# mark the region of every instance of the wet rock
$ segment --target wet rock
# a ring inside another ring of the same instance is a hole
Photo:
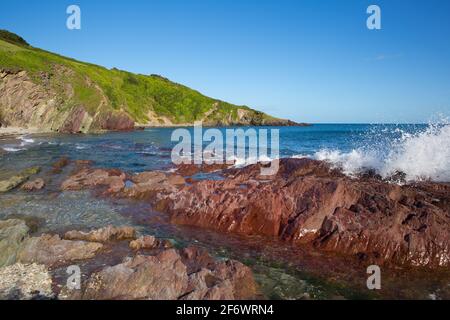
[[[146,172],[140,173],[131,177],[132,185],[124,191],[124,195],[128,197],[137,198],[141,199],[154,197],[155,195],[164,193],[165,194],[171,193],[176,191],[181,186],[185,184],[184,178],[178,175],[170,174],[165,173],[156,171]]]
[[[107,243],[105,242],[116,241],[127,240],[136,238],[136,232],[134,228],[125,226],[123,227],[108,226],[97,230],[93,230],[89,232],[75,231],[70,231],[64,234],[64,239],[69,240],[80,240],[92,242]]]
[[[52,280],[46,266],[35,264],[22,264],[18,263],[6,267],[0,268],[0,299],[15,300],[46,299],[53,299],[54,295],[52,291]]]
[[[86,188],[101,187],[106,188],[106,192],[111,193],[116,193],[122,190],[125,186],[126,174],[118,170],[110,169],[111,170],[99,169],[94,169],[84,168],[74,175],[70,176],[67,180],[65,180],[61,186],[62,190],[81,190]]]
[[[105,268],[99,272],[92,275],[85,285],[83,285],[84,290],[79,298],[88,300],[135,299],[172,300],[177,299],[186,292],[188,285],[188,278],[185,265],[182,263],[178,253],[174,250],[169,250],[163,252],[156,256],[143,256],[139,255],[121,264],[114,266]]]
[[[0,193],[8,192],[9,191],[19,186],[26,181],[32,176],[38,173],[39,173],[40,169],[39,167],[34,167],[24,170],[18,174],[13,176],[8,179],[0,181]]]
[[[74,162],[76,167],[80,168],[81,167],[90,167],[94,162],[90,160],[75,160]]]
[[[203,164],[199,165],[193,164],[182,164],[177,166],[176,168],[176,172],[181,175],[186,177],[187,176],[191,176],[195,175],[199,173],[210,173],[218,171],[220,171],[228,169],[233,165],[225,163],[223,164]]]
[[[54,163],[52,165],[52,173],[57,174],[61,173],[63,168],[64,168],[69,165],[70,161],[67,157],[62,157]]]
[[[169,241],[165,240],[160,240],[154,237],[155,236],[150,236],[146,235],[148,236],[143,236],[135,240],[131,241],[129,245],[131,249],[136,250],[143,250],[141,249],[147,250],[162,247],[167,249],[172,247],[172,245]]]
[[[111,267],[107,267],[91,276],[82,287],[81,291],[75,292],[63,291],[59,298],[72,299],[106,300],[115,299],[141,299],[164,300],[187,299],[242,299],[254,297],[256,293],[256,286],[250,269],[238,262],[232,261],[221,262],[211,265],[210,268],[204,267],[194,273],[190,273],[180,252],[174,249],[168,249],[154,256],[147,256],[139,255],[127,259],[122,263]]]
[[[181,254],[183,261],[186,265],[189,273],[189,284],[190,292],[181,299],[190,300],[219,300],[242,299],[252,299],[258,296],[258,289],[253,277],[252,270],[240,262],[233,260],[227,260],[218,262],[209,255],[206,250],[193,246],[181,250]]]
[[[17,261],[23,263],[34,263],[43,264],[47,266],[53,266],[79,260],[83,260],[92,258],[102,249],[103,245],[99,243],[80,241],[63,240],[57,235],[49,235],[45,234],[39,237],[34,237],[26,239],[21,246],[17,254]]]
[[[6,266],[15,263],[17,253],[21,245],[24,240],[28,235],[29,229],[25,222],[21,220],[15,219],[9,219],[11,220],[0,221],[0,267]]]
[[[443,190],[442,184],[434,184],[436,188],[431,188],[428,183],[426,187],[390,184],[370,176],[359,179],[349,178],[337,170],[330,168],[326,163],[307,159],[282,159],[276,176],[260,176],[260,165],[254,165],[241,169],[228,170],[224,172],[226,179],[218,181],[203,180],[195,182],[167,195],[160,195],[154,206],[169,213],[172,222],[209,228],[224,232],[275,237],[297,244],[308,244],[325,251],[356,256],[366,256],[367,262],[384,263],[395,263],[434,267],[450,265],[450,204],[450,193],[434,190]]]
[[[21,187],[22,190],[31,192],[32,191],[37,191],[43,189],[45,186],[45,182],[43,179],[39,178],[32,181],[24,183]]]

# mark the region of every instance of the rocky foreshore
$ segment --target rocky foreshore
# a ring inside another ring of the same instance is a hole
[[[269,177],[260,175],[260,164],[240,169],[229,169],[213,166],[214,171],[219,169],[224,179],[198,180],[192,179],[192,175],[199,171],[210,171],[208,167],[180,166],[178,173],[146,172],[131,176],[116,169],[110,170],[84,168],[68,178],[62,185],[62,190],[77,190],[92,188],[101,193],[116,197],[127,197],[139,199],[152,203],[155,209],[168,213],[172,223],[204,227],[222,232],[275,237],[300,246],[307,245],[322,251],[353,256],[360,260],[382,264],[394,264],[432,267],[446,267],[450,265],[450,184],[427,182],[401,185],[385,181],[371,173],[351,178],[323,162],[306,159],[282,159],[277,174]]]
[[[87,232],[77,231],[70,231],[61,236],[57,234],[33,236],[26,222],[19,219],[0,220],[0,299],[95,299],[100,300],[123,299],[182,299],[186,300],[209,299],[253,299],[259,295],[251,270],[240,262],[232,260],[215,260],[205,250],[193,246],[181,249],[172,248],[171,242],[159,240],[151,236],[139,236],[133,228],[108,226],[104,228]],[[103,259],[110,255],[115,255],[115,260],[123,260],[115,264],[86,268],[92,271],[87,274],[83,273],[84,278],[79,288],[69,286],[65,283],[58,280],[58,271],[73,265],[95,264],[96,260]]]

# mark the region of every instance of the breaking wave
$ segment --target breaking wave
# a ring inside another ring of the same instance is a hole
[[[322,149],[314,154],[312,158],[330,162],[336,167],[340,167],[346,174],[353,175],[369,169],[373,169],[382,176],[386,178],[400,172],[404,174],[406,181],[417,181],[430,180],[442,182],[450,182],[450,124],[448,120],[441,120],[439,123],[429,124],[426,128],[413,133],[397,128],[394,133],[397,137],[383,141],[377,137],[375,138],[382,146],[375,144],[351,150],[350,152],[344,152],[337,150]],[[383,132],[382,135],[389,136],[389,132]]]

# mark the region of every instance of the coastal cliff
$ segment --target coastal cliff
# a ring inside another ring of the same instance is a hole
[[[198,92],[160,76],[135,74],[113,68],[109,69],[99,66],[74,60],[30,46],[24,39],[10,32],[0,30],[0,125],[23,128],[33,128],[39,131],[48,131],[68,133],[75,133],[108,130],[130,130],[137,126],[166,126],[191,125],[196,121],[202,121],[204,125],[217,126],[240,125],[257,125],[280,126],[299,125],[291,121],[275,118],[245,106],[238,106],[205,96]]]

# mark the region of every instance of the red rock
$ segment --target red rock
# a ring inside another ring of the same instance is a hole
[[[88,259],[92,258],[102,249],[103,245],[98,243],[94,243],[81,241],[75,241],[63,240],[57,235],[47,235],[45,234],[39,237],[34,237],[26,239],[22,244],[17,254],[17,261],[23,263],[34,263],[43,264],[49,266],[53,266],[61,264],[65,264],[69,262]]]
[[[224,164],[204,164],[200,165],[192,164],[182,164],[177,166],[176,168],[176,172],[181,175],[186,177],[187,176],[192,176],[199,173],[210,173],[224,170],[229,169],[231,165],[226,163]]]
[[[52,173],[57,174],[61,173],[63,168],[65,168],[70,162],[70,160],[66,157],[61,157],[59,160],[52,164]]]
[[[37,191],[42,189],[45,187],[45,183],[43,179],[39,178],[32,181],[24,183],[21,187],[22,190],[27,191]]]
[[[101,130],[122,131],[126,131],[133,130],[135,125],[133,120],[126,113],[122,112],[107,112],[105,113],[99,113],[94,119],[92,126],[92,128]]]
[[[151,198],[155,197],[158,194],[168,194],[176,191],[185,184],[185,180],[182,176],[178,175],[154,171],[155,172],[146,172],[140,173],[131,177],[131,180],[134,184],[123,192],[127,197],[138,198],[138,199]]]
[[[146,235],[148,236],[143,236],[135,240],[131,241],[129,245],[131,249],[135,250],[150,249],[154,249],[160,247],[166,248],[167,249],[172,247],[172,245],[169,241],[156,239],[154,236],[150,236]]]
[[[81,291],[73,292],[64,292],[59,298],[98,300],[112,300],[119,299],[123,300],[136,299],[168,300],[185,299],[245,299],[254,298],[258,292],[250,269],[236,261],[230,261],[213,264],[210,268],[203,268],[193,273],[189,271],[178,251],[174,249],[168,249],[154,256],[146,256],[140,255],[127,259],[122,263],[111,267],[107,267],[91,276],[82,287]]]
[[[88,169],[84,168],[74,175],[70,176],[67,180],[65,180],[61,186],[62,190],[81,190],[85,188],[101,187],[105,187],[108,193],[116,193],[124,189],[125,185],[126,178],[126,174],[118,170],[112,169],[107,170],[101,169]]]
[[[276,237],[296,244],[310,244],[322,250],[363,257],[379,263],[391,262],[433,267],[450,265],[450,213],[448,185],[430,183],[423,186],[400,186],[369,177],[358,179],[350,178],[320,162],[306,159],[285,159],[280,162],[280,169],[275,176],[267,177],[260,175],[260,165],[255,165],[242,169],[230,170],[224,173],[228,177],[221,181],[198,181],[160,199],[156,208],[167,211],[173,223],[199,226],[225,232]]]
[[[82,125],[83,121],[88,114],[84,108],[80,106],[79,107],[75,107],[67,118],[64,123],[59,129],[58,131],[62,133],[81,133],[83,130]]]
[[[90,167],[93,163],[93,161],[89,160],[75,160],[74,163],[75,161],[75,166],[78,167]]]
[[[70,231],[64,234],[64,239],[71,240],[81,240],[85,241],[94,242],[104,243],[112,241],[119,241],[124,240],[135,239],[136,235],[136,232],[134,228],[125,226],[126,227],[120,227],[108,226],[106,227],[88,232],[76,231]]]

